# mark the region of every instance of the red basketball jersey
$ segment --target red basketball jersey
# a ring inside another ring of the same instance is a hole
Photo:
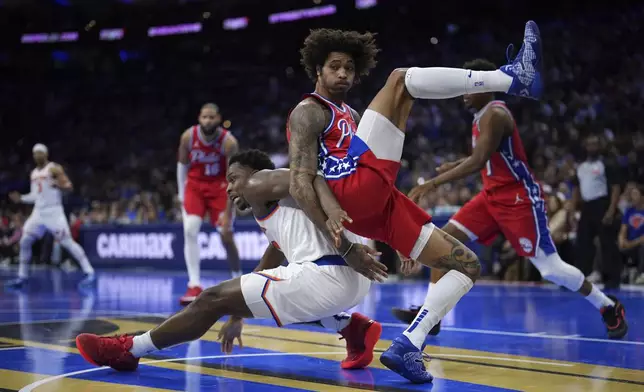
[[[219,134],[213,141],[209,142],[205,141],[202,136],[198,125],[194,125],[192,129],[189,158],[190,158],[190,167],[188,173],[188,179],[192,181],[205,182],[226,182],[227,158],[223,150],[223,144],[228,134],[228,130],[221,128],[218,129]]]
[[[349,174],[355,170],[355,165],[347,160],[347,153],[353,137],[357,129],[357,125],[353,116],[351,108],[345,103],[340,106],[316,93],[305,94],[304,99],[313,98],[330,109],[332,116],[330,121],[326,128],[321,135],[319,139],[318,169],[329,179],[336,179]],[[287,122],[287,139],[290,141],[291,132]]]
[[[531,197],[540,198],[540,188],[529,168],[528,161],[516,124],[513,119],[514,124],[514,128],[511,136],[503,138],[500,147],[492,155],[481,172],[484,188],[487,191],[497,191],[504,187],[513,186],[521,186]],[[476,114],[473,121],[472,134],[472,147],[475,147],[476,143],[481,131],[479,127],[479,121],[485,112],[492,107],[499,107],[505,110],[512,116],[511,112],[503,101],[493,101],[488,104]]]

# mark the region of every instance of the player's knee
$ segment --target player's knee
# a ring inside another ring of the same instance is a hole
[[[558,253],[554,253],[548,256],[543,255],[531,258],[531,262],[539,271],[543,279],[564,287],[572,291],[578,291],[581,287],[585,278],[581,271],[562,260]]]
[[[402,91],[406,91],[405,81],[406,73],[408,68],[397,68],[392,71],[389,76],[386,82],[386,86],[392,89]]]
[[[201,224],[201,220],[198,216],[188,215],[185,219],[183,223],[184,231],[184,236],[188,239],[196,239],[198,235],[200,228]]]
[[[225,286],[224,282],[203,291],[191,305],[196,310],[208,313],[216,314],[220,316],[228,310],[229,298],[229,294]]]
[[[32,244],[35,242],[35,238],[29,235],[23,235],[20,240],[19,243],[21,249],[31,249]]]

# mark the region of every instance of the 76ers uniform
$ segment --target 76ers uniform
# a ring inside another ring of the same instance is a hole
[[[31,189],[30,194],[35,196],[33,211],[25,223],[23,230],[25,234],[37,238],[41,238],[47,230],[53,235],[55,239],[59,241],[70,235],[69,227],[62,204],[62,195],[60,190],[54,184],[55,180],[51,172],[52,167],[56,166],[54,162],[50,162],[41,168],[35,168],[31,173]]]
[[[334,247],[307,217],[291,197],[281,201],[266,216],[256,217],[256,221],[271,243],[277,248],[281,250],[288,261],[288,265],[243,275],[241,279],[241,288],[246,303],[255,318],[274,319],[278,326],[301,322],[309,322],[332,316],[356,305],[366,296],[370,287],[370,281],[347,265]],[[352,242],[363,243],[367,240],[346,231],[347,236]]]
[[[225,210],[228,198],[226,194],[227,181],[225,176],[227,169],[227,158],[223,150],[224,143],[230,132],[222,128],[218,129],[219,135],[209,143],[202,138],[199,125],[195,125],[192,129],[189,154],[190,164],[184,197],[184,209],[188,215],[196,215],[203,218],[208,211],[210,215],[211,223],[215,225],[221,213]]]
[[[361,120],[361,127],[359,131],[350,107],[344,103],[340,106],[315,93],[305,95],[305,99],[314,99],[329,109],[332,115],[331,120],[319,139],[319,171],[325,178],[341,206],[354,221],[350,224],[345,224],[348,229],[359,235],[384,242],[408,257],[417,258],[429,239],[434,227],[428,214],[395,188],[395,181],[399,170],[405,134],[383,116],[373,110],[366,110]],[[287,126],[287,135],[290,139],[290,131]]]
[[[534,178],[528,166],[527,157],[515,123],[512,135],[504,138],[498,150],[494,152],[481,173],[483,181],[483,190],[459,210],[449,221],[466,234],[472,240],[477,240],[484,244],[489,244],[501,232],[520,256],[534,257],[539,254],[548,255],[555,253],[556,249],[549,232],[544,201],[541,188]],[[472,143],[474,147],[480,134],[479,121],[483,114],[492,107],[499,107],[511,114],[503,101],[491,101],[474,116],[472,131]]]

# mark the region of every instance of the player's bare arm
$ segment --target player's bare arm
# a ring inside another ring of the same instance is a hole
[[[290,194],[320,231],[328,235],[330,240],[333,240],[333,234],[328,231],[326,225],[327,218],[313,185],[317,173],[318,161],[318,138],[325,128],[329,121],[328,116],[320,105],[311,101],[303,101],[293,111],[289,119],[289,128],[291,132],[291,138],[289,146],[290,170]],[[339,251],[344,254],[352,244],[343,235]]]
[[[265,209],[266,203],[275,202],[289,197],[290,178],[289,169],[277,169],[275,170],[263,170],[256,172],[249,178],[246,186],[243,191],[243,195],[255,213],[260,213],[258,209]]]
[[[269,244],[260,261],[254,270],[254,272],[258,272],[264,270],[276,268],[281,265],[285,258],[283,253],[272,244]]]
[[[181,135],[178,149],[177,158],[177,181],[178,197],[180,201],[183,201],[185,186],[187,180],[187,176],[190,162],[189,151],[190,146],[191,130],[187,129]]]
[[[55,182],[56,187],[62,190],[70,191],[73,189],[73,185],[61,166],[56,164],[50,168],[50,172],[52,175]]]
[[[493,107],[485,113],[478,123],[481,130],[479,138],[470,156],[466,158],[458,165],[452,169],[447,171],[428,181],[428,182],[413,189],[409,196],[413,201],[418,202],[423,195],[441,185],[464,178],[477,172],[483,168],[494,152],[498,150],[500,144],[504,137],[511,135],[513,128],[513,123],[511,117],[504,109]]]
[[[325,213],[328,217],[327,222],[327,229],[333,234],[336,247],[340,247],[341,238],[340,234],[343,232],[344,228],[343,222],[347,222],[352,223],[352,219],[348,215],[342,208],[323,177],[317,175],[314,181],[314,188],[318,196],[321,205]]]
[[[228,163],[230,158],[239,152],[239,144],[236,138],[232,134],[228,133],[224,141],[223,147],[223,151]],[[223,215],[219,222],[219,226],[224,230],[230,229],[230,225],[232,218],[232,214],[234,207],[233,203],[229,198],[227,201],[225,210]]]

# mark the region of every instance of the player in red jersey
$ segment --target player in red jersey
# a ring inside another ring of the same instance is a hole
[[[494,93],[464,94],[464,102],[467,107],[476,110],[472,128],[472,155],[459,161],[445,164],[439,168],[440,175],[413,189],[409,196],[416,202],[427,193],[433,191],[437,186],[463,178],[480,171],[483,182],[483,190],[460,209],[442,230],[462,242],[477,241],[488,245],[499,233],[503,234],[520,256],[527,257],[540,272],[543,278],[582,295],[601,312],[609,338],[622,338],[628,330],[623,306],[615,297],[606,295],[585,279],[581,271],[561,259],[550,235],[542,189],[535,179],[528,165],[528,160],[514,118],[504,102],[495,100]],[[477,59],[464,64],[465,68],[476,70],[493,70],[497,67],[487,60]]]
[[[534,22],[528,22],[525,29],[524,44],[514,61],[498,70],[482,71],[448,68],[414,68],[394,70],[361,118],[343,102],[355,79],[366,75],[375,65],[375,56],[378,51],[372,34],[323,29],[312,31],[305,41],[301,54],[306,71],[315,83],[315,92],[298,104],[289,115],[288,128],[291,183],[291,194],[313,222],[323,230],[326,218],[313,187],[313,181],[318,171],[324,175],[336,197],[351,219],[346,224],[348,229],[360,235],[385,242],[405,256],[417,260],[427,266],[449,270],[428,294],[425,304],[414,322],[381,357],[381,362],[394,371],[414,382],[430,382],[432,377],[423,364],[422,349],[427,332],[470,290],[480,273],[480,265],[474,253],[453,237],[433,225],[428,214],[396,189],[394,184],[400,165],[407,120],[415,98],[438,99],[457,97],[467,93],[502,92],[535,98],[541,94],[541,43],[538,28]],[[350,265],[365,258],[355,256],[360,250],[340,236],[336,244]]]
[[[216,104],[208,103],[202,106],[199,117],[199,123],[184,131],[180,140],[177,169],[178,196],[184,207],[183,225],[184,229],[184,255],[189,278],[187,292],[179,299],[182,306],[192,302],[202,291],[200,279],[200,260],[198,235],[204,215],[208,212],[212,224],[217,226],[226,251],[233,277],[241,276],[241,271],[238,251],[234,241],[232,228],[234,208],[226,194],[227,182],[225,178],[228,159],[238,151],[238,142],[232,134],[221,126],[221,116]]]

